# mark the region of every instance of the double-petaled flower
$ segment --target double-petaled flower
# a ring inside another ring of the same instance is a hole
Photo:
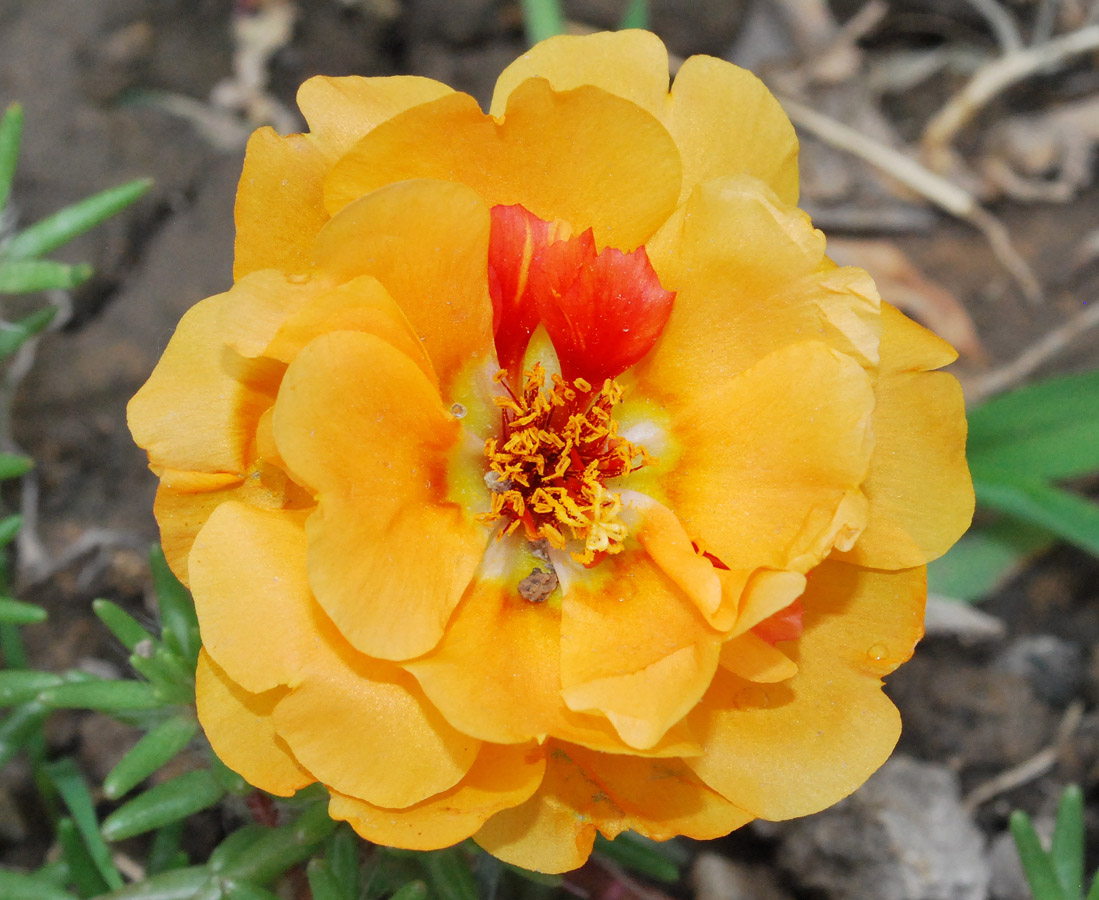
[[[156,509],[169,562],[194,593],[205,648],[198,670],[198,712],[216,753],[254,785],[283,796],[317,780],[331,791],[331,811],[373,842],[431,849],[472,837],[500,859],[557,872],[582,864],[597,832],[713,838],[758,817],[781,819],[821,809],[854,790],[892,751],[900,724],[879,680],[908,657],[921,632],[925,566],[966,528],[972,509],[959,385],[937,369],[955,357],[950,347],[882,302],[865,272],[830,263],[821,234],[798,209],[795,135],[773,96],[749,73],[710,57],[689,58],[669,91],[666,50],[650,33],[622,32],[543,42],[503,72],[487,116],[470,97],[423,78],[313,78],[298,93],[308,135],[254,134],[238,191],[235,286],[196,305],[183,319],[152,377],[130,404],[130,426],[161,480]]]

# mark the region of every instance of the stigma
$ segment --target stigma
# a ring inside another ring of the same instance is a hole
[[[491,497],[491,510],[479,517],[487,523],[505,522],[499,536],[510,535],[522,527],[529,541],[545,541],[555,549],[570,549],[573,559],[591,567],[606,555],[620,553],[629,531],[620,517],[622,498],[605,483],[655,462],[644,449],[619,435],[612,411],[623,397],[623,388],[611,377],[597,388],[580,376],[569,381],[556,373],[548,378],[540,362],[523,374],[522,386],[516,391],[509,383],[506,370],[499,370],[494,379],[507,392],[494,400],[502,415],[501,436],[485,441],[485,455],[488,466],[485,478]]]

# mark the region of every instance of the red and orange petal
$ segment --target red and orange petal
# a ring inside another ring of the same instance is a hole
[[[597,830],[611,839],[627,829],[660,841],[681,835],[697,839],[720,837],[747,823],[754,817],[702,783],[680,759],[652,759],[599,753],[559,742],[547,743],[547,772],[537,793],[521,805],[494,815],[473,837],[481,847],[506,862],[536,871],[556,874],[582,865],[590,854]]]

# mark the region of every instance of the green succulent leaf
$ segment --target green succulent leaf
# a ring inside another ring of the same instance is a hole
[[[357,900],[356,895],[351,895],[344,892],[339,883],[324,860],[315,858],[309,861],[306,872],[313,900]]]
[[[210,878],[209,870],[204,866],[193,866],[161,873],[98,898],[96,900],[194,900]]]
[[[682,863],[683,857],[679,855],[671,856],[674,852],[669,845],[664,845],[630,832],[623,832],[612,842],[598,834],[595,848],[597,852],[628,870],[665,883],[675,883],[680,877],[676,860]]]
[[[115,215],[145,194],[153,183],[151,179],[141,178],[97,193],[65,208],[41,220],[18,234],[0,251],[0,255],[9,260],[32,260],[47,254]]]
[[[108,680],[99,678],[73,683],[69,683],[45,690],[38,696],[42,703],[49,708],[70,708],[89,709],[112,713],[126,711],[155,709],[164,705],[162,698],[151,684],[130,680]]]
[[[1028,816],[1020,810],[1016,810],[1010,815],[1009,826],[1015,842],[1026,878],[1037,900],[1075,900],[1066,896],[1059,883],[1051,861],[1043,849],[1038,837]]]
[[[1084,829],[1082,793],[1078,785],[1069,785],[1063,793],[1059,804],[1049,856],[1059,882],[1066,896],[1072,900],[1083,896],[1084,874]]]
[[[33,460],[23,455],[10,453],[0,453],[0,480],[6,480],[19,477],[30,471],[34,465]],[[17,533],[22,518],[16,515],[3,520],[6,535],[12,528],[11,520],[17,520],[13,529]],[[10,541],[10,537],[4,542]]]
[[[131,652],[144,640],[153,641],[152,635],[129,614],[112,601],[104,599],[95,599],[92,604],[93,612],[122,644]]]
[[[975,477],[974,484],[978,502],[1045,529],[1051,533],[1095,555],[1099,555],[1099,505],[1063,489],[1043,483],[1020,480],[983,481]]]
[[[68,870],[69,879],[75,886],[81,897],[90,898],[107,891],[110,887],[104,879],[82,839],[72,818],[64,818],[58,822],[57,835]]]
[[[36,698],[41,691],[64,683],[63,677],[55,673],[25,669],[0,670],[0,706],[10,706],[27,702]]]
[[[14,708],[0,724],[0,767],[6,764],[25,746],[35,738],[47,714],[45,706],[36,699]]]
[[[17,535],[22,525],[22,515],[12,515],[0,520],[0,548],[7,546]],[[0,454],[0,480],[4,479],[3,471],[4,469],[4,462],[3,457],[8,454]],[[27,459],[24,457],[15,457],[18,459]]]
[[[54,306],[49,306],[30,314],[16,322],[0,325],[0,360],[15,353],[27,340],[43,331],[52,321],[57,314],[58,308]],[[7,264],[0,264],[0,293],[13,293],[3,289],[4,275]]]
[[[226,865],[221,872],[226,879],[246,881],[257,884],[267,884],[293,866],[308,859],[335,828],[337,823],[328,816],[326,803],[319,803],[307,809],[293,824],[271,829],[251,846],[248,853]]]
[[[203,769],[183,774],[153,787],[128,802],[108,816],[102,826],[103,837],[110,841],[118,841],[154,830],[215,805],[224,795],[224,789],[209,770]]]
[[[180,849],[182,841],[184,825],[184,821],[180,820],[168,824],[156,831],[148,857],[146,865],[146,871],[148,875],[153,875],[173,869],[182,868],[188,866],[188,856]]]
[[[89,279],[94,272],[93,266],[85,263],[71,265],[50,260],[26,259],[0,259],[0,294],[27,294],[50,290],[69,290],[77,287]]]
[[[559,0],[521,0],[525,29],[528,42],[532,45],[548,38],[564,33],[566,29],[564,15]]]
[[[180,657],[188,662],[192,674],[197,663],[200,644],[198,622],[193,603],[187,590],[171,571],[160,547],[154,547],[150,554],[150,560],[163,630],[162,638]]]
[[[649,5],[648,0],[629,0],[618,26],[619,30],[632,29],[649,30]]]
[[[76,896],[48,881],[39,877],[0,869],[0,896],[7,900],[79,900]]]
[[[15,625],[39,624],[47,620],[48,615],[46,610],[40,606],[20,601],[7,597],[0,597],[0,623]]]
[[[390,900],[426,900],[429,894],[427,884],[422,881],[415,880],[407,883],[392,894]]]
[[[189,744],[198,731],[198,722],[191,715],[179,715],[165,720],[147,733],[127,752],[105,779],[103,785],[104,794],[109,799],[118,799],[172,759]]]
[[[428,876],[428,883],[433,893],[441,900],[478,900],[477,886],[467,858],[459,848],[453,847],[445,849],[421,853],[420,860]]]

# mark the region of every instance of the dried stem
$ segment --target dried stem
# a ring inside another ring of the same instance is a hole
[[[972,224],[984,234],[996,258],[1016,280],[1028,301],[1034,304],[1042,303],[1042,289],[1030,268],[1014,248],[1003,224],[982,207],[968,191],[930,170],[910,156],[798,102],[782,97],[781,104],[793,122],[832,146],[850,152],[882,170],[945,211]]]
[[[1067,322],[1051,331],[1024,351],[1013,361],[988,373],[967,387],[967,402],[972,405],[1019,384],[1043,364],[1062,351],[1080,335],[1099,325],[1099,301],[1086,307]]]
[[[981,67],[963,89],[952,97],[927,124],[921,142],[924,157],[935,171],[945,171],[950,165],[950,147],[956,134],[991,100],[1005,89],[1021,80],[1062,63],[1071,57],[1099,49],[1099,24],[1094,24],[1036,46],[1013,51]]]
[[[967,0],[975,8],[985,17],[993,31],[999,44],[1005,53],[1012,53],[1022,49],[1023,45],[1016,22],[1009,12],[996,0]]]

